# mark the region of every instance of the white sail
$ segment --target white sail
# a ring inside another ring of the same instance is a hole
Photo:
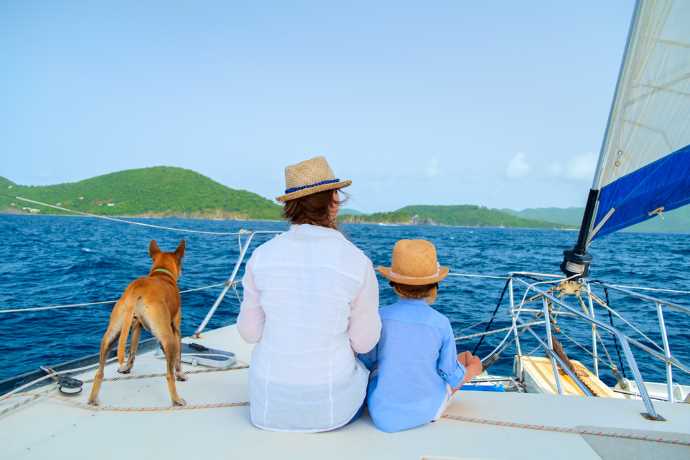
[[[593,190],[599,190],[599,198],[592,227],[598,232],[595,236],[610,233],[690,202],[690,0],[644,0],[637,3],[633,22],[593,186]]]

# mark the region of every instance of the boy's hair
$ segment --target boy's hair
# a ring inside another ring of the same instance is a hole
[[[327,190],[291,200],[285,202],[282,213],[285,218],[292,224],[308,224],[321,226],[336,229],[338,224],[330,218],[330,206],[335,202],[341,204],[346,200],[339,200],[337,192],[333,190]]]
[[[420,286],[402,284],[390,281],[390,285],[398,295],[404,298],[417,299],[424,299],[433,296],[435,296],[438,288],[438,283],[423,285],[418,285]]]

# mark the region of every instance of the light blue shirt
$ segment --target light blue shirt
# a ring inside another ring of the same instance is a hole
[[[447,384],[456,389],[462,382],[465,374],[465,368],[457,362],[457,354],[454,336],[449,320],[443,315],[432,308],[423,300],[401,299],[394,304],[381,308],[380,313],[383,326],[380,340],[373,350],[358,357],[371,371],[367,394],[367,404],[370,415],[376,427],[385,432],[400,431],[429,423],[436,415],[447,394]]]

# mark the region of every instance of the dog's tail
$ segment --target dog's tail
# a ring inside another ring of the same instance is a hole
[[[122,328],[120,333],[117,351],[117,358],[120,366],[124,366],[126,345],[133,319],[136,307],[138,307],[142,301],[142,296],[139,296],[135,301],[126,306]]]

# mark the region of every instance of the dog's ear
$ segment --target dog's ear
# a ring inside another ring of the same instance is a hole
[[[155,256],[161,252],[161,251],[156,241],[157,240],[151,240],[149,246],[149,254],[152,259],[156,257]]]
[[[186,241],[185,240],[181,240],[178,246],[175,251],[175,255],[177,256],[178,260],[182,259],[184,255],[186,245]]]

